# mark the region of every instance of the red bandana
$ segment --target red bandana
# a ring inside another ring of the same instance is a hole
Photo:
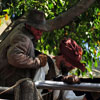
[[[26,24],[26,28],[30,30],[33,34],[36,40],[39,40],[41,38],[43,31],[41,30],[39,30],[33,27]]]
[[[41,38],[42,34],[43,31],[36,29],[33,27],[31,27],[31,31],[33,34],[36,40],[39,40]]]

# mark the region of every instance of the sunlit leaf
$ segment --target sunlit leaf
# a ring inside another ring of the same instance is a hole
[[[97,60],[95,60],[94,65],[96,67],[98,67],[98,63]]]

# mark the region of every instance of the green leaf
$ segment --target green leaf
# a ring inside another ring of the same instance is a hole
[[[89,68],[92,68],[92,64],[93,62],[92,61],[88,61],[88,64]]]
[[[98,52],[97,55],[97,57],[100,57],[100,52]]]
[[[8,15],[9,13],[9,9],[5,9],[2,11],[7,12]]]
[[[98,63],[96,59],[94,65],[97,69],[98,66]]]
[[[54,7],[53,4],[54,3],[50,4],[47,6],[51,9]]]
[[[86,64],[87,62],[85,60],[81,60],[80,62]]]
[[[59,0],[61,5],[63,6],[64,5],[64,1],[63,0]]]
[[[86,70],[87,68],[88,72],[92,72],[93,71],[89,68],[91,67],[86,66]]]
[[[92,80],[93,79],[93,75],[91,74],[89,74],[89,76]]]

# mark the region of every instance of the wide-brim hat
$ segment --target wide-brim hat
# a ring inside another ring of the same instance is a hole
[[[69,39],[63,38],[65,39],[61,40],[60,45],[60,52],[66,60],[69,64],[70,63],[73,68],[76,68],[74,67],[79,68],[83,73],[85,70],[85,65],[82,63],[80,61],[82,57],[82,48],[75,42],[77,41],[75,41],[70,38]]]
[[[26,23],[31,26],[32,26],[37,29],[45,31],[47,31],[46,22],[45,16],[44,12],[34,9],[31,9],[31,11],[30,9],[26,15],[25,23]]]

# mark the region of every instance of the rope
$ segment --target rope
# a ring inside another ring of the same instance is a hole
[[[16,82],[17,83],[7,89],[1,92],[0,91],[0,95],[7,92],[12,89],[19,85],[21,83],[27,80],[32,80],[29,78],[24,78],[19,80]]]
[[[7,89],[1,92],[0,91],[0,95],[7,92],[12,89],[19,85],[21,83],[27,80],[32,80],[29,78],[24,78],[19,80],[16,82],[17,83]],[[41,95],[37,89],[36,87],[36,92],[37,92],[40,99],[40,100],[44,100],[43,99]]]
[[[48,92],[41,95],[44,96],[53,92],[52,91]]]

